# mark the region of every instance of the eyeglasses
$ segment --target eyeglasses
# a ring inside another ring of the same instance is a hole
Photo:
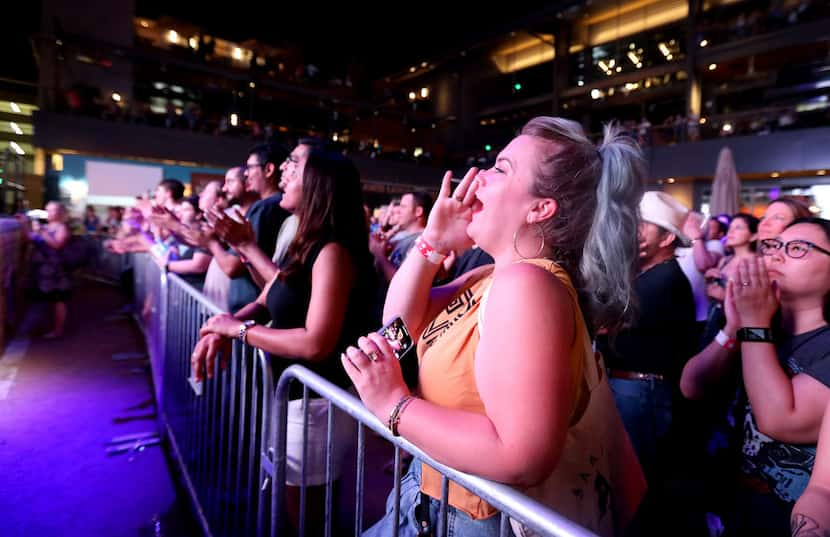
[[[250,164],[246,163],[241,166],[241,167],[247,170],[251,168],[259,167],[263,167],[264,169],[265,164],[263,163],[252,163]]]
[[[804,257],[812,248],[826,255],[830,256],[830,251],[806,240],[793,240],[786,243],[778,239],[771,238],[760,241],[760,250],[763,255],[771,255],[783,247],[786,255],[793,259],[799,259]]]

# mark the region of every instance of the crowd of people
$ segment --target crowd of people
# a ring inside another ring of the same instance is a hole
[[[644,191],[646,166],[636,137],[610,126],[597,146],[576,122],[543,116],[530,121],[501,152],[490,169],[472,169],[458,182],[447,172],[436,196],[412,191],[373,211],[363,203],[359,172],[350,158],[327,150],[318,139],[301,139],[291,151],[271,143],[252,147],[243,165],[228,169],[223,182],[208,182],[197,196],[185,197],[182,183],[167,178],[158,185],[153,200],[140,199],[133,209],[111,209],[105,223],[91,210],[83,220],[87,230],[119,229],[107,246],[113,252],[148,252],[163,270],[179,275],[225,311],[203,324],[190,360],[195,380],[202,380],[226,364],[232,339],[266,350],[276,373],[297,363],[354,392],[381,421],[438,461],[465,472],[508,483],[600,535],[815,535],[829,530],[830,449],[825,411],[830,401],[830,330],[826,320],[830,280],[830,222],[815,217],[798,201],[782,198],[770,202],[762,219],[743,213],[706,219],[664,192]],[[415,459],[404,476],[398,519],[391,495],[387,512],[365,535],[424,535],[437,525],[442,477]],[[311,398],[306,466],[311,527],[322,519],[328,408],[324,399]],[[451,482],[448,521],[451,535],[497,535],[497,510],[485,500]],[[298,527],[300,466],[304,456],[302,393],[290,395],[288,434],[288,509],[292,525]],[[44,296],[55,304],[56,332],[60,332],[68,292],[53,272],[48,249],[39,264]],[[32,232],[32,239],[58,250],[67,233],[60,204],[53,204],[46,228]],[[349,417],[335,415],[334,477],[338,479],[354,430]],[[415,341],[409,354],[375,330],[399,317]],[[532,534],[518,521],[510,522],[515,536]]]

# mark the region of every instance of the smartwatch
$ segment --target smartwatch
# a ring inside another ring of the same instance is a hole
[[[742,327],[737,332],[737,339],[741,342],[755,342],[774,343],[773,334],[771,328],[747,327]]]

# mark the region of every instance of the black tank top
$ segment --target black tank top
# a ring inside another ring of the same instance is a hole
[[[340,354],[348,345],[356,345],[357,339],[368,332],[373,327],[369,315],[370,307],[368,298],[373,296],[367,286],[371,279],[366,277],[366,269],[360,261],[356,266],[356,279],[351,289],[347,309],[342,327],[331,326],[331,330],[341,330],[334,352],[321,361],[313,361],[274,356],[272,362],[276,380],[284,369],[293,364],[299,364],[313,371],[338,386],[347,387],[351,384],[340,362]],[[285,281],[277,279],[273,282],[266,298],[266,304],[272,320],[272,327],[276,329],[291,329],[304,327],[309,308],[312,288],[312,269],[321,251],[330,241],[326,240],[314,244],[301,268]],[[291,388],[290,399],[302,398],[302,388],[298,383],[294,383]]]

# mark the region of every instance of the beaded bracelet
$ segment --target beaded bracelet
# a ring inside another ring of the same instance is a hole
[[[393,436],[399,436],[398,427],[400,421],[400,417],[403,411],[415,398],[413,395],[406,395],[401,398],[393,408],[390,414],[387,425]]]

